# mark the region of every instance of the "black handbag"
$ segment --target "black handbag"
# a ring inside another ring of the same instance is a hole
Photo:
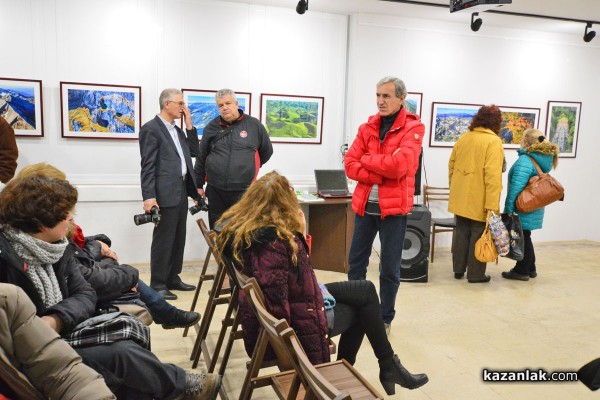
[[[504,256],[517,261],[521,261],[524,257],[524,239],[521,221],[517,213],[502,213],[501,218],[509,234],[510,249],[508,253]]]

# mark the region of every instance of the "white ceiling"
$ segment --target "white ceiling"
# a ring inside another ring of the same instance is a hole
[[[342,14],[368,13],[388,15],[407,16],[451,22],[470,22],[470,13],[466,11],[462,12],[450,13],[449,8],[449,0],[421,0],[422,2],[439,4],[447,7],[435,7],[400,3],[382,0],[309,0],[309,9],[306,13],[315,12],[324,12]],[[494,10],[558,17],[586,21],[600,21],[600,0],[513,0],[511,4],[496,8]],[[521,28],[526,25],[527,29],[559,33],[572,34],[583,36],[585,24],[578,22],[560,21],[527,17],[512,17],[484,12],[480,14],[484,21],[484,26],[495,26]],[[267,5],[295,9],[298,0],[226,0],[243,3]],[[600,35],[600,24],[593,27]]]

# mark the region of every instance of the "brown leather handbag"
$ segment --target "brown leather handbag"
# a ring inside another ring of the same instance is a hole
[[[533,176],[529,181],[527,185],[517,198],[516,203],[516,209],[520,212],[527,213],[544,207],[558,200],[562,201],[564,198],[564,188],[559,182],[548,173],[543,173],[535,160],[530,155],[529,157],[537,171],[537,176]]]

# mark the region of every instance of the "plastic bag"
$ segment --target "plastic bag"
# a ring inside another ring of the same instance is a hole
[[[500,217],[492,211],[488,212],[487,220],[493,241],[496,247],[499,256],[505,256],[509,253],[510,249],[510,241],[508,232],[505,226]]]
[[[518,261],[522,260],[524,256],[524,238],[523,234],[522,225],[518,214],[514,213],[501,213],[501,218],[508,232],[510,240],[510,249],[508,253],[505,257]]]

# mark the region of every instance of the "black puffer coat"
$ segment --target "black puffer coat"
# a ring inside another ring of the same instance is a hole
[[[70,241],[69,246],[73,252],[74,257],[77,259],[80,271],[84,277],[96,292],[98,297],[98,306],[101,307],[108,304],[122,295],[129,292],[137,283],[139,279],[139,271],[135,268],[126,264],[119,264],[116,260],[101,256],[101,245],[96,240],[102,241],[110,246],[110,239],[104,235],[97,235],[85,238],[85,243],[83,248],[79,248],[74,242]]]

